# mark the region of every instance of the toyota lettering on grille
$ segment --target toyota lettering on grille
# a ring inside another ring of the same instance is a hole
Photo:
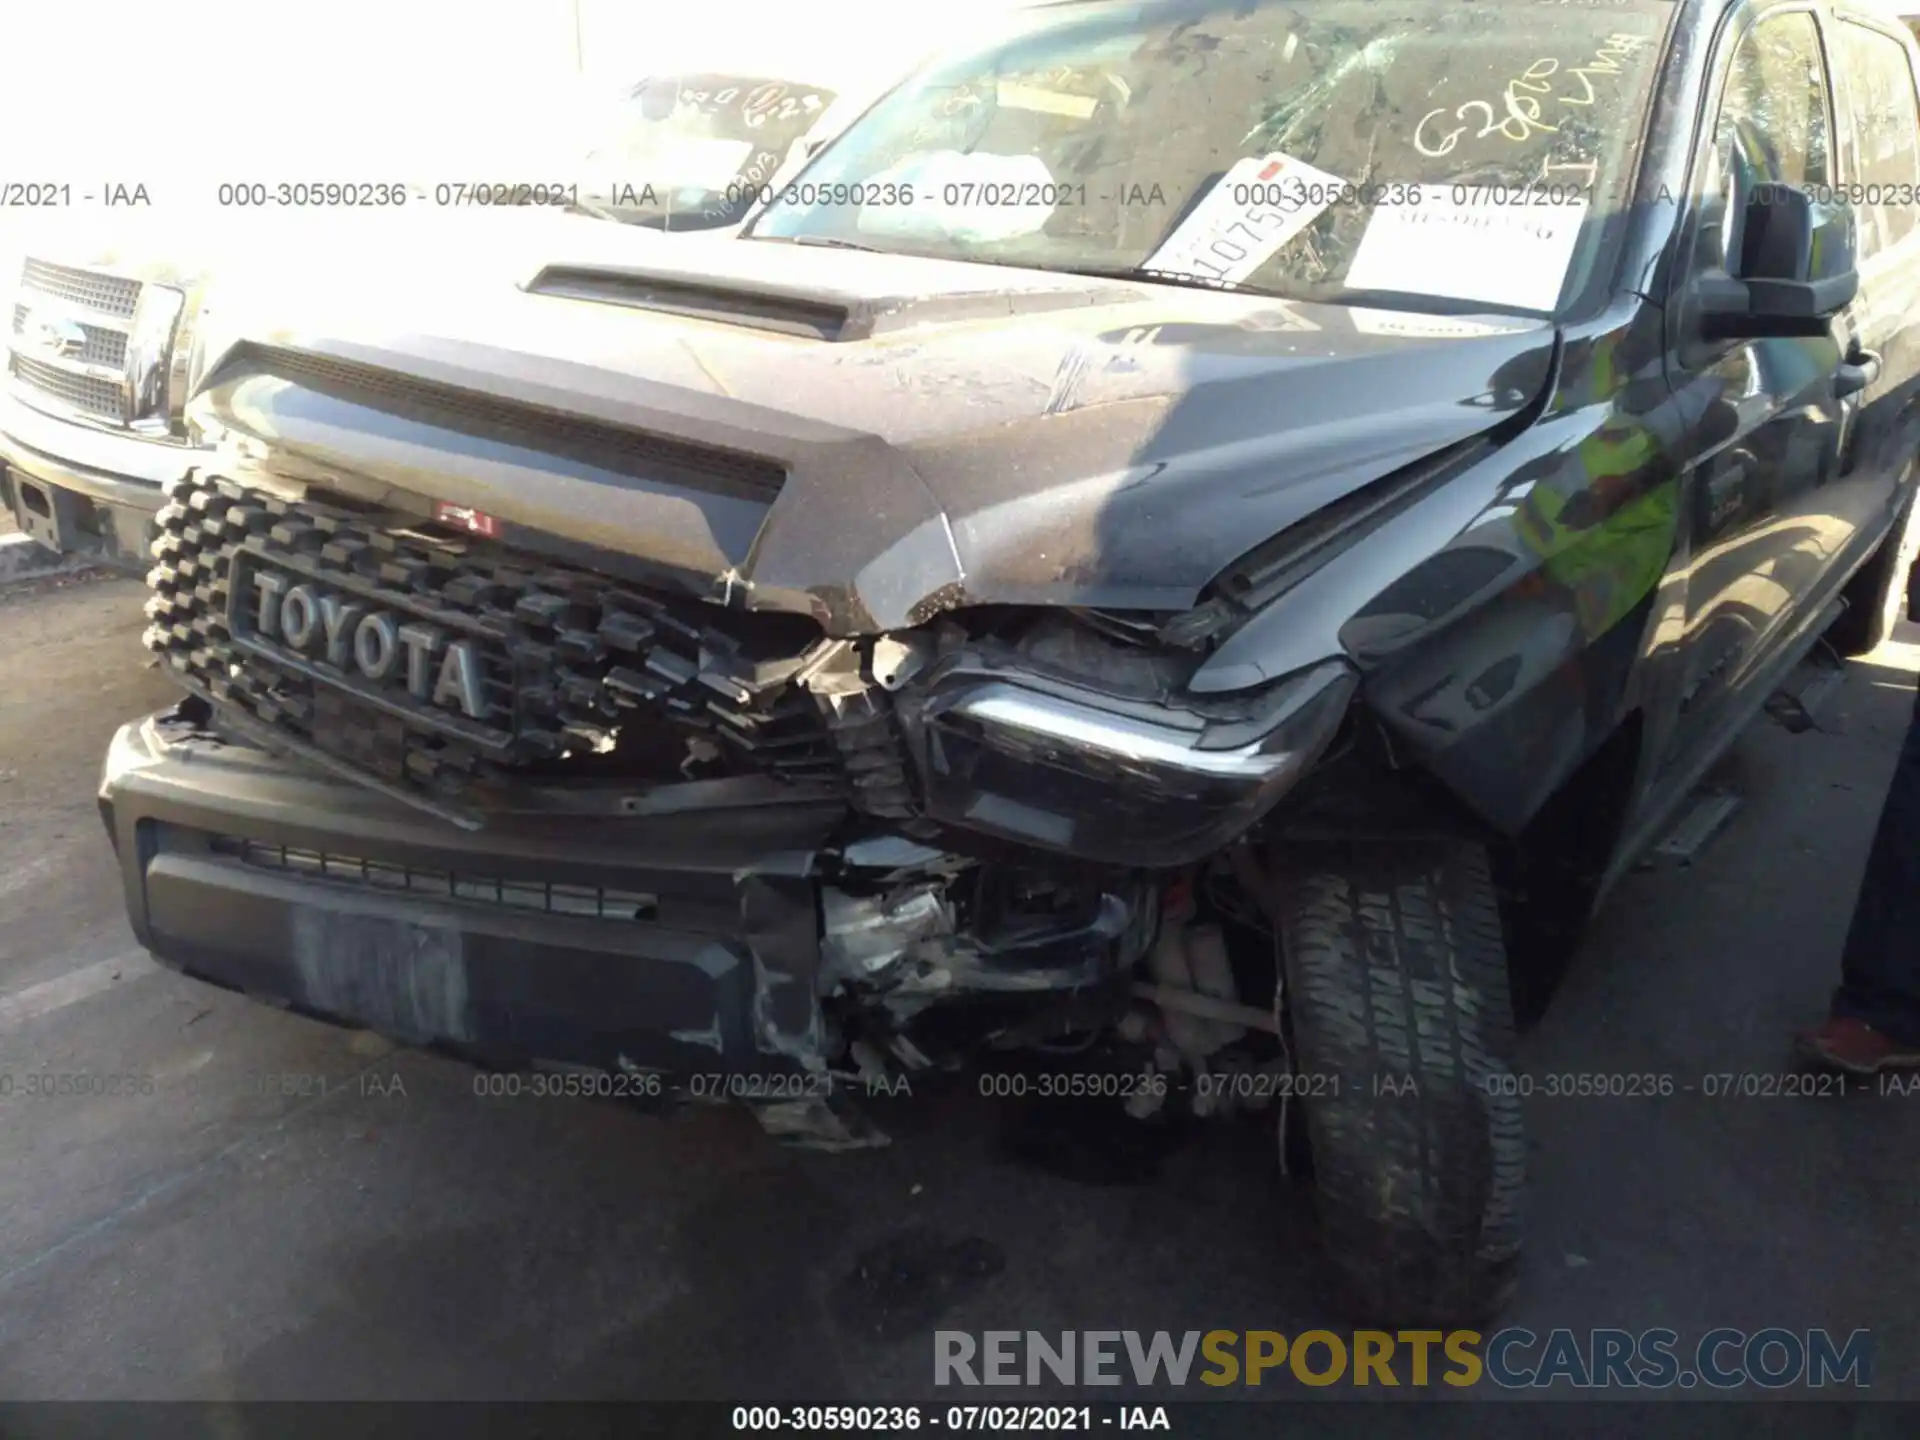
[[[442,627],[377,607],[321,584],[263,567],[246,574],[247,592],[236,603],[245,606],[254,636],[270,641],[314,666],[388,690],[402,688],[416,701],[480,721],[486,714],[481,657],[474,640],[453,637]]]

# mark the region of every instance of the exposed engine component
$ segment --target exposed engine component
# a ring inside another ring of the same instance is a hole
[[[1222,929],[1216,924],[1196,924],[1191,896],[1183,891],[1165,907],[1160,934],[1147,959],[1157,989],[1177,993],[1190,993],[1232,1003],[1238,999]],[[1246,1028],[1226,1020],[1203,1018],[1184,1008],[1169,1008],[1164,1017],[1165,1036],[1180,1055],[1196,1063],[1243,1037]]]

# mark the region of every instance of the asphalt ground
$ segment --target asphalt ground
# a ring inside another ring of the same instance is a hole
[[[479,1097],[469,1070],[214,991],[154,967],[133,944],[93,795],[100,755],[115,725],[172,698],[141,650],[138,583],[70,574],[0,589],[0,1072],[14,1092],[0,1103],[0,1399],[507,1399],[928,1400],[933,1391],[933,1330],[1301,1330],[1332,1323],[1313,1287],[1307,1198],[1277,1173],[1271,1123],[1228,1122],[1151,1144],[1103,1113],[992,1101],[963,1084],[876,1105],[891,1148],[839,1157],[777,1149],[745,1113],[700,1107],[657,1117],[604,1101]],[[1910,705],[1917,651],[1898,643],[1851,669],[1806,734],[1758,721],[1719,776],[1745,803],[1693,867],[1632,874],[1601,918],[1548,1017],[1523,1043],[1527,1074],[1668,1074],[1676,1093],[1651,1098],[1529,1098],[1533,1201],[1529,1268],[1507,1322],[1532,1328],[1871,1330],[1873,1399],[1920,1399],[1914,1270],[1920,1096],[1715,1094],[1705,1076],[1775,1076],[1789,1068],[1789,1033],[1822,1012],[1872,826]],[[1763,1434],[1786,1411],[1745,1390],[1738,1411],[1694,1410],[1690,1433]],[[1240,1402],[1391,1401],[1394,1393],[1274,1384],[1229,1392]],[[1286,1434],[1352,1433],[1353,1410],[1294,1405]],[[1534,1413],[1474,1408],[1466,1433],[1541,1433]],[[1391,1405],[1367,1410],[1366,1433],[1441,1433]],[[1559,1409],[1555,1433],[1630,1433],[1578,1404]],[[24,1094],[34,1074],[95,1076],[74,1093]],[[1250,1433],[1251,1411],[1180,1432]],[[1453,1398],[1505,1402],[1484,1386]],[[134,1079],[103,1095],[97,1076]]]

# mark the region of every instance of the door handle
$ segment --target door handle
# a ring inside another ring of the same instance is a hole
[[[1836,399],[1843,399],[1863,391],[1878,379],[1881,368],[1881,357],[1878,353],[1865,349],[1855,342],[1848,351],[1845,359],[1836,369],[1834,379],[1834,391]]]

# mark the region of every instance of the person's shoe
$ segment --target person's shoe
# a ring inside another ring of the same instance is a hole
[[[1797,1037],[1795,1048],[1799,1054],[1811,1061],[1856,1075],[1872,1075],[1888,1069],[1920,1068],[1920,1047],[1903,1046],[1863,1022],[1853,1018],[1837,1017]]]

